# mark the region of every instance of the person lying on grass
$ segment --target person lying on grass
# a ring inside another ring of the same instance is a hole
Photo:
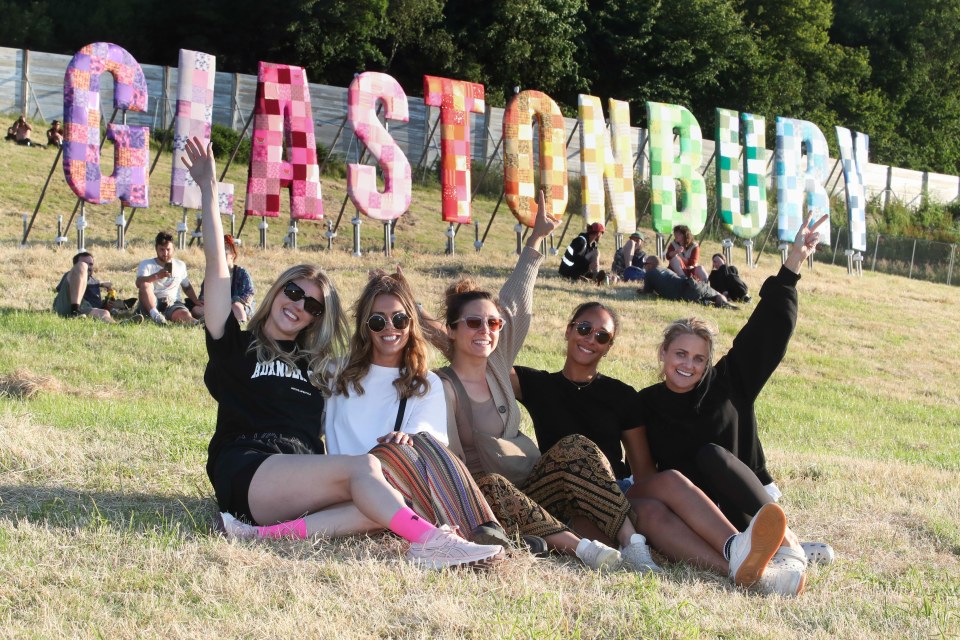
[[[410,542],[407,559],[435,568],[481,564],[501,557],[504,551],[500,545],[478,545],[462,539],[447,527],[436,527],[405,505],[402,495],[386,482],[378,459],[372,456],[324,456],[320,435],[320,421],[330,383],[326,375],[345,349],[346,326],[336,288],[325,273],[313,264],[290,267],[270,287],[263,302],[242,331],[231,309],[230,278],[224,251],[215,163],[211,148],[195,138],[187,142],[184,163],[201,189],[206,283],[205,326],[208,361],[204,377],[206,386],[218,405],[216,429],[209,446],[207,468],[220,510],[261,526],[262,535],[294,535],[300,539],[319,534],[334,536],[387,528]]]

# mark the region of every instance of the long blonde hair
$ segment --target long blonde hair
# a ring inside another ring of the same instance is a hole
[[[361,382],[368,372],[372,361],[373,344],[367,322],[376,298],[381,295],[391,295],[397,298],[410,320],[407,339],[400,368],[399,376],[393,383],[397,390],[399,399],[425,395],[429,390],[427,375],[429,371],[429,359],[423,324],[420,319],[414,296],[405,278],[399,273],[387,274],[380,270],[373,272],[354,306],[355,318],[355,329],[350,342],[349,358],[335,385],[335,392],[347,396],[351,387],[359,395],[363,395],[364,391]]]
[[[278,359],[292,367],[298,367],[297,361],[306,361],[312,384],[328,395],[332,392],[330,381],[338,373],[339,363],[346,350],[347,340],[347,326],[338,294],[331,281],[318,265],[302,264],[287,269],[271,286],[261,304],[248,322],[248,330],[254,336],[248,351],[255,352],[260,363]],[[276,298],[287,284],[298,279],[312,280],[323,292],[324,313],[308,326],[300,331],[295,340],[296,346],[292,353],[281,349],[278,342],[264,333],[264,326]]]

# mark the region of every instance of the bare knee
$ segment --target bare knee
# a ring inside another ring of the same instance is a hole
[[[664,526],[672,518],[672,513],[666,505],[658,500],[650,499],[634,499],[630,501],[637,518],[637,530],[646,535]]]

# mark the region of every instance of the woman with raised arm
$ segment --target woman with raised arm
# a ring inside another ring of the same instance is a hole
[[[630,505],[618,488],[608,464],[596,445],[581,436],[566,437],[541,456],[531,440],[519,432],[520,413],[510,381],[510,372],[531,323],[533,289],[542,256],[536,247],[558,224],[559,220],[546,214],[544,196],[541,191],[536,222],[514,270],[497,297],[462,279],[447,289],[445,303],[446,344],[442,345],[452,364],[438,372],[443,379],[448,405],[448,432],[451,450],[462,456],[497,517],[509,533],[543,537],[552,550],[577,557],[592,569],[611,569],[623,565],[636,571],[659,571],[643,539],[636,532],[629,517]],[[577,536],[564,523],[576,515],[588,519],[611,540],[622,546],[623,553],[602,543]]]
[[[758,435],[755,400],[783,358],[797,320],[798,297],[796,288],[802,263],[815,252],[819,237],[817,230],[828,216],[811,223],[812,212],[804,221],[778,274],[767,279],[759,293],[760,300],[745,326],[741,329],[728,353],[713,365],[714,331],[708,323],[698,317],[678,320],[668,325],[658,351],[662,381],[640,391],[636,422],[645,428],[632,431],[627,450],[636,483],[627,494],[633,497],[647,497],[647,483],[657,469],[679,471],[709,496],[735,526],[742,529],[763,506],[780,496],[767,467]],[[834,553],[827,544],[813,543],[804,548],[808,560],[831,562]],[[788,531],[792,549],[799,547]]]
[[[521,366],[515,366],[511,378],[516,397],[527,409],[533,422],[540,451],[546,451],[565,438],[578,434],[595,442],[609,463],[620,487],[630,498],[631,468],[624,459],[623,447],[627,448],[629,461],[634,464],[639,458],[632,450],[640,426],[636,392],[631,386],[599,372],[600,363],[613,347],[620,330],[618,315],[612,308],[595,301],[577,305],[565,328],[566,356],[562,370],[553,373]],[[740,534],[701,490],[676,471],[657,472],[654,467],[635,470],[645,480],[646,494],[630,501],[636,515],[635,526],[656,549],[672,560],[689,562],[728,575],[738,585],[784,595],[796,595],[803,589],[805,565],[772,561],[782,545],[786,529],[786,519],[778,505],[771,505],[757,515],[745,533]],[[590,524],[580,519],[572,523],[576,530],[589,535]]]
[[[404,504],[403,497],[385,481],[379,461],[372,456],[321,456],[320,428],[326,393],[329,389],[328,371],[345,349],[346,326],[335,287],[319,267],[299,264],[280,275],[243,331],[231,310],[230,281],[219,214],[216,169],[211,147],[195,139],[187,141],[184,162],[202,192],[206,295],[206,342],[209,359],[204,378],[208,389],[218,404],[217,426],[208,448],[207,470],[221,511],[228,512],[224,525],[232,524],[230,514],[258,525],[257,534],[264,537],[289,536],[340,535],[388,528],[411,543],[407,559],[435,568],[482,563],[503,553],[500,545],[480,546],[461,539],[446,527],[436,528]]]

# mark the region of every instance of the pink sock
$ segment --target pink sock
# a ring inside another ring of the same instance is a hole
[[[304,517],[299,519],[268,526],[261,526],[257,527],[257,534],[259,538],[275,538],[290,537],[298,539],[307,539],[307,527]]]
[[[395,513],[388,526],[391,531],[410,542],[419,543],[424,541],[429,532],[436,528],[434,525],[424,520],[408,507],[404,507]]]

